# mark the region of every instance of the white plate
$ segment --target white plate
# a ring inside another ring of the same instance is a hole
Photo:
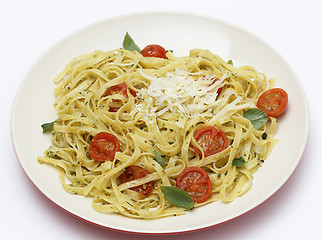
[[[12,137],[17,156],[25,172],[38,189],[52,201],[67,211],[89,222],[105,227],[122,231],[140,233],[174,233],[191,231],[205,228],[219,224],[241,215],[257,206],[271,196],[284,184],[296,167],[303,153],[307,139],[309,126],[307,102],[304,93],[296,76],[289,66],[277,52],[264,42],[248,32],[230,24],[209,17],[192,14],[178,13],[155,12],[129,15],[113,18],[91,25],[72,34],[55,45],[36,62],[25,77],[17,93],[13,107],[12,116]],[[42,123],[56,119],[56,115],[53,105],[54,101],[52,80],[73,57],[96,50],[109,50],[121,47],[123,38],[127,31],[141,48],[150,43],[157,43],[172,51],[179,56],[188,55],[190,49],[195,48],[209,49],[226,60],[232,59],[234,63],[252,65],[269,76],[277,78],[277,86],[286,89],[289,95],[289,106],[287,111],[278,121],[279,125],[276,136],[280,141],[261,169],[255,173],[253,184],[250,191],[230,204],[225,204],[220,201],[189,211],[186,215],[153,220],[140,220],[128,218],[120,215],[107,215],[99,213],[92,209],[91,199],[70,194],[64,191],[59,181],[56,169],[47,165],[42,165],[37,162],[37,156],[42,155],[44,151],[50,144],[50,134],[43,134],[40,127]]]

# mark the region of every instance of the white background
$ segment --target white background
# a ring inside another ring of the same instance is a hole
[[[1,145],[2,151],[0,178],[1,185],[0,206],[0,232],[3,239],[103,239],[175,239],[179,240],[194,239],[202,240],[207,239],[317,239],[321,238],[322,192],[322,165],[320,139],[322,132],[319,124],[322,118],[320,97],[322,84],[321,64],[322,48],[322,2],[318,0],[297,1],[293,0],[274,0],[266,1],[246,0],[242,1],[232,0],[226,1],[209,0],[185,1],[165,0],[153,1],[149,0],[135,1],[131,0],[113,1],[86,0],[24,1],[6,1],[0,0],[0,27],[1,105]],[[204,230],[184,234],[155,236],[129,234],[101,228],[85,222],[73,216],[56,206],[34,187],[20,166],[12,145],[10,130],[10,116],[15,94],[24,76],[35,61],[51,46],[69,34],[85,26],[110,17],[128,13],[133,13],[151,10],[177,10],[208,15],[237,25],[251,32],[266,41],[286,59],[298,76],[306,93],[310,110],[310,134],[305,152],[296,170],[282,188],[261,205],[244,215],[227,223]]]

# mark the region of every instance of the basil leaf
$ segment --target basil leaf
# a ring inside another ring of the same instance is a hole
[[[248,119],[253,125],[255,129],[259,129],[268,121],[268,117],[265,112],[264,112],[257,108],[252,108],[243,113],[243,117]]]
[[[228,60],[228,62],[227,63],[233,66],[233,61],[232,60]]]
[[[54,121],[49,123],[45,123],[41,125],[42,129],[43,129],[43,133],[49,131],[53,129],[53,126],[56,121],[57,120]]]
[[[158,163],[164,168],[166,165],[161,155],[158,151],[154,150],[155,158],[156,162]]]
[[[134,50],[140,53],[141,53],[141,49],[139,48],[131,37],[128,33],[129,32],[127,32],[123,40],[123,48],[127,50],[132,51]]]
[[[246,164],[246,160],[242,157],[238,158],[235,158],[232,163],[232,165],[238,167],[242,167]]]
[[[184,208],[189,210],[193,208],[194,206],[194,202],[191,198],[189,194],[185,191],[179,188],[172,186],[161,186],[161,190],[165,197],[169,202],[175,206]]]

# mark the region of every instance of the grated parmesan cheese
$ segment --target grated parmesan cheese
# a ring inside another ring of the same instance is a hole
[[[219,79],[213,75],[199,76],[197,80],[190,74],[184,71],[176,69],[174,72],[167,73],[165,77],[155,77],[147,75],[140,69],[140,74],[146,79],[150,80],[150,85],[146,88],[141,89],[137,94],[138,101],[135,108],[133,109],[131,113],[141,113],[143,117],[148,118],[161,116],[166,113],[171,113],[182,114],[189,118],[193,118],[199,114],[209,111],[214,107],[220,103],[217,101],[217,92],[219,88],[223,87],[226,74]]]

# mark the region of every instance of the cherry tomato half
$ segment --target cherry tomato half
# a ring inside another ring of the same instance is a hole
[[[166,50],[161,46],[156,44],[152,44],[147,46],[143,49],[142,48],[141,54],[145,57],[153,57],[162,58],[166,59]]]
[[[212,190],[212,186],[211,181],[206,171],[200,167],[192,166],[193,167],[188,167],[183,170],[179,175],[176,181],[176,187],[180,188],[185,191],[189,194],[193,201],[200,203],[205,201],[211,196]]]
[[[149,174],[150,174],[150,172],[144,168],[143,168],[139,166],[132,165],[128,167],[127,167],[123,173],[118,178],[121,184],[137,179],[144,177]],[[130,189],[139,193],[145,196],[147,196],[151,194],[153,186],[153,181],[151,181],[142,185],[131,188]]]
[[[124,83],[120,83],[122,84],[119,84],[109,87],[106,91],[104,95],[105,96],[111,96],[109,95],[119,94],[125,97],[126,100],[128,100],[128,95],[127,90],[128,88],[126,84]],[[109,111],[112,112],[116,112],[121,108],[117,106],[118,107],[113,106],[109,106]],[[130,93],[135,97],[136,96],[136,92],[134,90],[130,89]],[[112,101],[115,103],[120,102],[122,102],[121,101],[117,99]]]
[[[106,91],[104,95],[105,96],[113,95],[115,94],[119,94],[125,97],[126,98],[128,98],[127,91],[127,85],[124,83],[120,83],[122,84],[119,84],[109,87]]]
[[[112,161],[113,161],[115,157],[115,153],[120,150],[120,144],[117,138],[112,134],[105,132],[101,132],[94,136],[94,137],[90,144],[89,149],[89,153],[91,158],[94,160],[103,162],[107,160]]]
[[[259,96],[257,103],[257,107],[271,117],[276,117],[280,115],[286,110],[288,102],[288,95],[283,89],[279,88],[274,88],[266,91]]]
[[[201,148],[204,152],[204,156],[207,157],[211,155],[215,154],[227,148],[228,146],[228,139],[226,135],[223,131],[219,129],[214,126],[207,126],[198,130],[194,135],[194,137],[197,142]],[[194,149],[201,157],[202,155],[201,151],[198,148],[194,147]]]

